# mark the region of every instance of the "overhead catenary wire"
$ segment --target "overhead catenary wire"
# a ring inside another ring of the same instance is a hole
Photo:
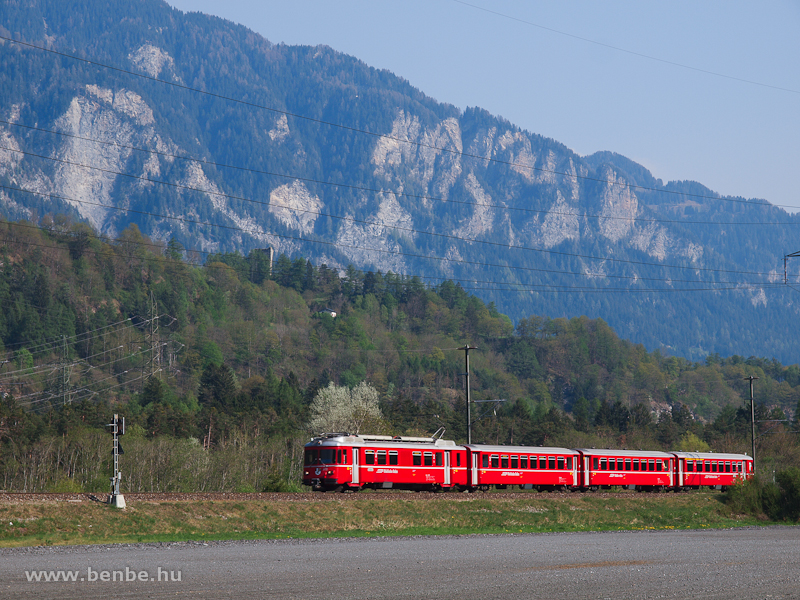
[[[16,44],[117,72],[215,98],[292,117],[373,137],[385,139],[472,159],[528,169],[549,174],[603,183],[633,189],[661,192],[686,197],[692,197],[765,206],[782,206],[764,202],[755,202],[741,199],[682,192],[674,190],[665,190],[632,184],[628,182],[579,175],[575,173],[563,172],[536,166],[469,153],[446,147],[412,141],[408,139],[332,122],[297,113],[191,87],[180,83],[167,81],[156,77],[85,58],[0,35],[0,39]]]

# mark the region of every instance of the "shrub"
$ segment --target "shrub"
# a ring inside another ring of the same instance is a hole
[[[744,482],[740,482],[728,489],[725,498],[725,503],[736,513],[758,516],[765,515],[774,520],[781,520],[800,521],[800,469],[793,467],[776,473],[776,483],[769,482],[765,483],[754,477]]]
[[[756,516],[764,514],[764,510],[762,498],[763,494],[763,485],[758,478],[754,477],[745,481],[739,481],[733,486],[729,488],[725,495],[725,501],[732,511],[739,514],[748,514]]]

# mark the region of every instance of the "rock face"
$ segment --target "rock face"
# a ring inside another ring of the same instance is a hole
[[[797,302],[756,285],[776,270],[776,258],[798,249],[788,230],[724,229],[713,222],[770,222],[790,219],[783,210],[722,203],[714,193],[691,181],[663,184],[640,165],[609,151],[582,158],[558,142],[523,130],[478,108],[462,110],[433,101],[403,80],[322,46],[313,48],[273,45],[245,28],[197,14],[186,15],[157,0],[90,0],[76,4],[28,0],[4,5],[0,26],[44,47],[71,55],[80,47],[92,65],[5,43],[0,81],[0,214],[13,219],[68,211],[112,236],[132,222],[157,240],[174,238],[190,250],[247,252],[267,246],[345,271],[348,265],[431,278],[453,277],[515,318],[532,315],[604,317],[624,336],[635,337],[644,321],[662,327],[646,341],[652,347],[683,347],[701,353],[722,347],[736,334],[716,307],[686,299],[681,307],[659,292],[706,287],[718,294],[716,283],[730,278],[725,303],[754,317],[777,310],[784,321],[797,314]],[[714,330],[693,341],[678,339],[663,322],[666,314],[680,315],[685,322],[707,323],[720,314]]]

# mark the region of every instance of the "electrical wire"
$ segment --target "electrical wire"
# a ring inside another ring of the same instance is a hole
[[[333,182],[275,172],[266,171],[211,161],[203,158],[173,154],[167,152],[124,144],[114,141],[108,141],[31,126],[0,119],[0,124],[3,124],[49,134],[160,156],[167,158],[185,160],[219,168],[231,169],[256,174],[280,177],[291,180],[317,184],[338,188],[343,188],[379,194],[390,194],[400,197],[469,206],[478,206],[500,210],[604,220],[618,220],[628,222],[659,223],[687,225],[746,225],[750,226],[761,225],[771,226],[800,225],[800,221],[794,222],[779,221],[771,222],[739,221],[703,221],[672,219],[662,219],[639,217],[627,217],[604,215],[595,215],[528,208],[496,204],[479,204],[475,202],[461,201],[443,197],[409,193],[404,191],[390,190]],[[336,218],[340,217],[292,207],[272,202],[257,202],[271,206],[278,206],[294,212],[303,212]],[[236,198],[254,202],[258,201],[242,198]],[[204,189],[204,193],[215,193]]]
[[[461,0],[453,0],[453,2],[478,10],[550,32],[627,54],[701,73],[748,84],[800,95],[800,91],[793,89],[728,75],[661,58],[590,39],[545,26]]]
[[[409,145],[487,162],[522,168],[549,174],[618,186],[633,190],[653,191],[685,197],[700,198],[772,207],[784,206],[774,205],[768,202],[756,202],[739,199],[688,193],[636,185],[625,182],[579,175],[575,173],[563,172],[469,153],[445,147],[441,147],[394,136],[327,121],[272,107],[190,87],[179,83],[166,81],[155,77],[80,57],[0,35],[0,39],[16,44],[117,72],[215,98],[296,118],[377,138],[404,143]]]
[[[655,266],[663,268],[689,269],[696,271],[758,275],[770,275],[767,273],[703,268],[694,266],[671,265],[646,261],[637,261],[564,252],[547,249],[512,245],[419,230],[381,223],[357,220],[353,218],[315,212],[314,214],[365,224],[378,225],[390,229],[473,243],[479,243],[497,247],[566,256],[606,262]],[[305,238],[265,232],[256,229],[250,230],[240,227],[202,222],[196,220],[144,211],[69,198],[58,195],[0,185],[0,188],[43,196],[93,206],[99,206],[107,209],[146,215],[193,224],[198,224],[243,232],[255,236],[271,236],[287,239],[362,250],[431,259],[432,257],[343,244],[318,240],[309,240]],[[245,201],[268,206],[268,203],[189,186],[151,179],[120,172],[63,160],[0,146],[0,148],[52,161],[145,181],[231,199]],[[452,259],[441,258],[438,260],[459,261]],[[520,267],[506,267],[515,269]]]

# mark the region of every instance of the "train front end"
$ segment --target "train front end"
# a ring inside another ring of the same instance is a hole
[[[315,491],[341,491],[351,483],[352,479],[351,447],[344,443],[349,434],[329,434],[314,439],[305,445],[303,473],[302,483]]]

